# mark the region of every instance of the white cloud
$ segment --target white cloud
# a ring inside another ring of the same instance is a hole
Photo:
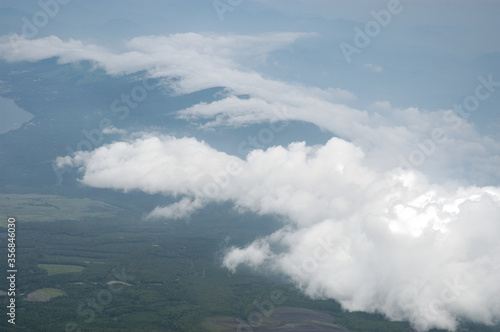
[[[383,68],[381,66],[368,63],[369,64],[365,64],[364,67],[365,68],[372,71],[372,72],[379,73],[383,71]]]
[[[83,172],[82,182],[90,186],[128,190],[136,189],[151,193],[158,192],[168,195],[185,195],[183,199],[166,208],[157,208],[150,216],[183,217],[209,201],[232,201],[236,208],[263,214],[281,215],[286,224],[282,229],[243,248],[233,248],[226,253],[224,265],[234,272],[241,263],[254,268],[266,268],[288,275],[305,293],[314,298],[335,298],[348,310],[380,311],[392,319],[408,319],[420,330],[433,327],[454,329],[459,316],[485,323],[497,322],[499,318],[500,265],[500,244],[497,240],[500,230],[500,187],[466,187],[432,184],[420,173],[395,169],[382,173],[364,165],[364,152],[353,144],[334,137],[324,146],[307,146],[303,143],[293,143],[286,148],[278,146],[264,150],[254,150],[243,160],[212,149],[204,143],[191,138],[145,137],[128,142],[120,142],[101,147],[90,153],[79,152],[73,157],[59,160],[61,164],[79,166]]]
[[[380,171],[385,171],[404,164],[400,159],[419,155],[426,159],[416,167],[436,179],[458,179],[465,182],[482,184],[499,183],[500,171],[500,146],[496,141],[480,135],[470,123],[447,110],[428,112],[415,108],[399,109],[386,104],[384,108],[379,105],[365,110],[356,109],[345,104],[355,99],[354,93],[337,88],[321,89],[267,78],[250,68],[253,56],[265,54],[289,44],[300,38],[313,38],[315,34],[305,33],[271,33],[252,36],[233,35],[225,36],[191,33],[163,36],[147,36],[135,38],[124,43],[125,52],[116,53],[101,47],[72,40],[65,42],[54,36],[33,40],[28,40],[20,36],[0,37],[0,56],[8,61],[33,60],[56,56],[64,63],[82,60],[91,60],[113,75],[147,70],[152,77],[159,78],[178,95],[215,87],[227,87],[228,97],[211,103],[200,103],[179,112],[179,117],[193,121],[204,120],[203,126],[213,128],[221,125],[234,127],[282,119],[308,122],[347,140],[362,148],[366,156],[366,162]],[[445,138],[441,143],[431,142],[435,130],[442,131]],[[236,95],[249,95],[250,99],[238,99]],[[378,67],[367,63],[372,68]]]
[[[147,219],[158,219],[162,218],[173,219],[182,219],[190,216],[194,211],[198,210],[204,206],[203,200],[199,199],[191,199],[187,197],[183,197],[180,201],[167,206],[161,207],[156,207],[152,212],[148,214]]]
[[[258,55],[262,58],[271,51],[311,34],[281,33],[253,36],[218,36],[189,33],[166,36],[137,37],[125,44],[126,52],[117,54],[103,48],[72,40],[65,42],[55,37],[29,41],[21,37],[0,39],[0,56],[9,61],[35,61],[56,55],[62,63],[86,59],[93,61],[113,75],[149,70],[151,76],[165,78],[163,82],[179,94],[215,87],[227,87],[228,94],[224,99],[210,103],[200,103],[179,112],[181,118],[206,121],[205,126],[238,126],[268,121],[295,120],[310,122],[342,138],[331,138],[325,145],[312,147],[300,142],[250,152],[245,160],[218,151],[195,139],[148,135],[59,158],[56,164],[78,167],[83,174],[80,182],[90,186],[123,190],[139,190],[182,198],[172,205],[156,208],[148,217],[182,218],[209,202],[233,201],[236,208],[260,213],[281,215],[286,225],[279,231],[242,248],[233,248],[227,253],[224,264],[233,271],[242,263],[255,268],[267,268],[286,274],[307,294],[313,297],[335,298],[350,310],[379,311],[393,319],[408,319],[420,330],[437,327],[453,329],[461,316],[482,323],[498,322],[500,310],[500,270],[500,245],[497,239],[500,232],[500,189],[496,187],[479,187],[464,185],[465,181],[491,183],[500,177],[499,143],[476,132],[474,127],[449,110],[425,112],[415,108],[398,109],[385,102],[378,102],[362,111],[344,104],[355,98],[352,93],[338,89],[322,89],[269,79],[251,69],[252,56]],[[425,164],[418,169],[423,171],[399,169],[397,155],[407,157],[416,151],[425,151]],[[437,128],[445,138],[439,142],[429,140]],[[247,94],[251,98],[239,99],[239,94]],[[437,174],[440,181],[428,180]]]
[[[235,272],[237,266],[243,263],[251,267],[255,268],[263,264],[266,259],[270,253],[269,245],[266,241],[262,240],[256,240],[255,242],[243,249],[235,248],[233,247],[227,254],[224,258],[224,265],[230,269],[231,271]]]
[[[239,35],[225,36],[191,33],[174,34],[167,36],[147,36],[137,37],[125,42],[124,47],[126,51],[122,53],[116,53],[106,48],[72,39],[64,41],[57,37],[53,36],[37,39],[28,39],[23,36],[16,35],[0,37],[0,57],[10,62],[19,61],[38,61],[53,57],[58,57],[60,63],[67,63],[88,60],[95,62],[109,73],[115,75],[161,68],[161,73],[157,73],[164,77],[178,77],[183,80],[177,88],[183,93],[213,86],[214,80],[227,81],[219,70],[224,71],[230,69],[229,73],[239,67],[239,63],[252,55],[259,54],[264,55],[291,43],[299,38],[314,37],[314,33],[285,33],[268,33],[255,36],[245,36]]]
[[[58,158],[57,163],[58,167],[69,166],[81,166],[86,170],[81,182],[94,187],[120,189],[126,191],[139,189],[151,194],[160,193],[171,195],[197,195],[207,186],[206,192],[210,193],[209,184],[214,181],[210,176],[216,176],[218,171],[239,163],[239,159],[213,149],[204,143],[191,138],[178,139],[168,136],[157,137],[153,136],[145,136],[129,142],[119,142],[97,148],[92,153],[86,152],[77,152],[73,158],[68,157]]]
[[[103,129],[102,133],[108,135],[126,135],[127,133],[128,132],[124,129],[119,129],[113,126],[110,126]]]

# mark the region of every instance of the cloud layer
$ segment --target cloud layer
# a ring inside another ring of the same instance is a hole
[[[348,310],[379,311],[393,319],[408,319],[421,331],[433,326],[454,329],[459,316],[485,323],[497,322],[499,318],[500,267],[500,244],[497,240],[500,229],[500,189],[496,187],[465,187],[431,185],[421,173],[396,169],[381,174],[363,165],[364,154],[360,148],[341,139],[333,138],[323,146],[307,146],[303,143],[294,143],[286,147],[277,146],[266,150],[254,150],[243,160],[215,150],[204,143],[191,138],[155,137],[146,136],[127,142],[117,142],[94,150],[59,159],[60,165],[79,166],[83,172],[82,183],[96,187],[184,196],[179,202],[166,207],[159,207],[151,213],[150,217],[182,218],[209,201],[232,201],[236,208],[263,214],[282,215],[285,225],[282,229],[243,248],[230,248],[223,264],[234,272],[240,264],[269,269],[287,275],[307,294],[314,298],[335,298]]]
[[[282,215],[283,228],[242,248],[230,248],[225,256],[224,265],[234,271],[243,264],[256,268],[270,269],[288,276],[308,295],[315,298],[336,298],[346,309],[383,312],[390,319],[407,319],[419,330],[437,327],[453,329],[461,317],[488,324],[498,322],[500,310],[500,264],[498,236],[500,232],[500,188],[493,186],[473,186],[474,183],[497,184],[500,177],[499,143],[482,135],[455,110],[424,111],[414,108],[398,109],[385,102],[377,102],[361,110],[348,105],[356,98],[353,93],[337,88],[323,89],[270,79],[254,70],[254,64],[264,62],[268,53],[302,38],[314,38],[313,34],[281,33],[252,36],[224,36],[189,33],[166,36],[139,37],[126,42],[122,53],[73,40],[63,41],[55,36],[31,41],[17,35],[0,39],[0,57],[9,61],[34,61],[57,56],[61,63],[90,60],[113,76],[147,70],[150,76],[158,78],[175,93],[182,94],[213,87],[226,87],[226,96],[212,103],[199,103],[179,112],[178,117],[191,121],[204,121],[202,126],[212,128],[284,121],[306,121],[336,135],[324,145],[309,146],[302,142],[262,149],[252,149],[244,160],[217,150],[194,138],[177,138],[165,135],[144,135],[57,159],[58,165],[78,167],[82,173],[81,182],[90,186],[128,191],[135,190],[178,197],[178,203],[155,208],[148,217],[184,218],[209,202],[233,202],[236,208],[262,214]]]
[[[366,163],[382,171],[396,167],[408,165],[424,172],[434,180],[445,178],[480,184],[499,184],[500,172],[500,145],[495,141],[479,134],[466,119],[474,111],[465,105],[468,97],[474,98],[474,91],[468,96],[464,96],[464,105],[450,105],[450,109],[430,112],[416,108],[400,109],[385,101],[379,101],[361,110],[348,105],[356,99],[354,93],[334,87],[323,89],[268,78],[253,69],[257,63],[265,62],[266,56],[274,50],[285,47],[301,38],[315,38],[315,33],[270,33],[253,36],[237,35],[222,36],[210,34],[185,33],[165,36],[151,36],[137,37],[125,42],[120,52],[75,40],[64,41],[54,36],[32,40],[17,35],[0,37],[0,57],[8,61],[36,61],[57,56],[61,64],[85,60],[92,61],[112,75],[147,71],[151,77],[162,79],[162,84],[178,95],[215,87],[225,87],[227,94],[220,100],[209,103],[199,103],[177,113],[180,118],[198,123],[202,122],[201,127],[214,128],[221,126],[239,127],[251,124],[289,120],[309,122],[362,148],[366,156]],[[478,83],[492,79],[493,85],[481,88],[483,93],[493,94],[498,85],[495,77],[478,78]],[[244,94],[249,98],[239,98]]]

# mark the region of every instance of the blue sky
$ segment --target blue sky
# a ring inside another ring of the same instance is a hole
[[[500,175],[500,103],[499,2],[489,1],[80,1],[53,1],[44,10],[38,2],[2,1],[0,55],[6,62],[37,61],[55,57],[62,64],[90,61],[113,77],[142,72],[146,78],[155,78],[170,94],[183,95],[220,87],[212,102],[197,101],[176,113],[177,120],[193,125],[197,130],[193,136],[183,137],[157,126],[137,133],[120,126],[103,129],[103,135],[114,135],[113,143],[58,157],[57,166],[78,168],[81,183],[91,187],[164,195],[176,202],[154,208],[145,219],[182,219],[211,203],[232,202],[238,210],[282,216],[284,227],[241,248],[232,248],[226,254],[223,266],[236,273],[240,264],[285,274],[310,298],[335,298],[348,310],[380,311],[391,319],[406,319],[422,332],[434,326],[454,330],[460,317],[488,324],[499,323],[499,293]],[[223,133],[227,143],[218,146],[202,139],[209,132]],[[133,90],[137,102],[148,96],[146,81],[139,80]],[[34,31],[27,26],[45,18]],[[279,140],[286,131],[288,141]]]

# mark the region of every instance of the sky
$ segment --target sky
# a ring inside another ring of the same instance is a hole
[[[311,298],[338,300],[345,309],[382,313],[391,320],[407,320],[420,332],[436,327],[454,330],[461,318],[484,324],[498,324],[500,316],[500,177],[500,115],[500,45],[498,41],[500,1],[238,1],[43,1],[39,2],[1,1],[0,58],[8,62],[36,62],[55,57],[60,65],[88,60],[114,78],[141,72],[144,76],[130,92],[135,103],[147,98],[152,78],[170,95],[183,95],[212,88],[222,88],[213,102],[198,102],[177,112],[177,118],[195,126],[198,134],[181,137],[157,127],[137,132],[111,125],[103,133],[116,136],[114,142],[69,155],[62,151],[55,164],[78,170],[82,185],[128,192],[137,190],[176,199],[174,203],[157,206],[144,219],[184,219],[211,203],[232,202],[236,210],[279,216],[283,227],[244,246],[228,248],[222,265],[235,274],[242,265],[286,276]],[[314,127],[305,139],[280,144],[279,135],[299,122]],[[206,132],[225,132],[232,148],[224,148],[201,139]],[[250,128],[252,132],[246,137],[237,134]]]

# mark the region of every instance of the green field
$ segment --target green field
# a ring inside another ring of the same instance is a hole
[[[7,217],[14,216],[18,222],[49,222],[61,220],[80,220],[86,218],[100,218],[114,216],[120,211],[120,209],[105,203],[84,198],[80,199],[72,198],[66,198],[61,196],[51,195],[27,194],[0,194],[0,214],[3,215],[0,221],[0,227],[6,227],[7,223]]]
[[[38,267],[43,269],[46,270],[49,276],[58,274],[73,273],[78,273],[83,271],[85,267],[74,265],[70,265],[50,264],[38,264]]]

